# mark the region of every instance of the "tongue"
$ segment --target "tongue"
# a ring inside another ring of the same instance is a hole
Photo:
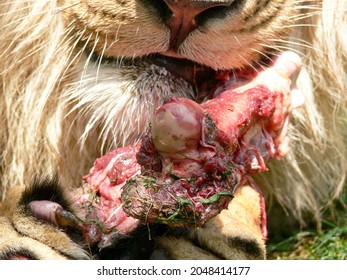
[[[140,223],[165,223],[173,226],[192,225],[201,225],[227,207],[237,187],[247,182],[249,175],[267,170],[266,163],[275,157],[281,159],[288,151],[287,125],[291,111],[302,104],[302,98],[294,86],[294,82],[300,70],[301,61],[295,54],[288,52],[279,56],[273,66],[261,72],[245,84],[226,73],[215,93],[214,98],[198,104],[191,100],[179,98],[170,100],[156,111],[149,131],[138,145],[119,148],[96,160],[89,174],[84,177],[83,194],[79,199],[78,205],[82,210],[81,216],[84,221],[86,239],[92,244],[97,243],[99,247],[107,246],[121,236],[133,232]]]

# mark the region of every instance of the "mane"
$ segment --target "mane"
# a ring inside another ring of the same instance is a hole
[[[61,136],[61,123],[64,113],[58,96],[59,82],[65,70],[67,61],[66,46],[62,45],[62,38],[64,34],[64,26],[55,1],[43,0],[45,1],[1,1],[0,24],[1,28],[0,39],[0,81],[1,131],[0,135],[1,157],[1,170],[2,180],[1,192],[2,194],[9,186],[26,183],[28,178],[27,174],[33,174],[34,170],[39,172],[45,169],[49,171],[56,160],[54,154],[58,154],[59,148],[59,140]]]
[[[0,136],[0,167],[1,181],[0,192],[3,198],[8,187],[28,183],[34,174],[52,172],[81,174],[90,168],[90,162],[100,151],[102,144],[98,137],[92,138],[97,127],[90,127],[86,131],[83,120],[77,122],[76,112],[70,112],[73,106],[63,93],[71,90],[70,84],[78,78],[79,60],[80,54],[75,48],[83,34],[72,34],[72,29],[64,26],[62,10],[70,8],[57,5],[58,0],[44,0],[12,1],[0,0],[0,123],[1,127]],[[302,3],[293,24],[293,33],[288,43],[274,41],[280,50],[290,49],[299,53],[304,60],[304,67],[298,79],[298,86],[306,97],[305,107],[294,112],[290,129],[292,147],[289,154],[281,161],[269,164],[270,171],[257,176],[256,180],[268,197],[268,201],[275,200],[303,223],[303,213],[310,212],[319,222],[321,210],[341,195],[347,170],[346,163],[346,134],[347,64],[347,42],[343,33],[346,28],[347,1],[331,0],[318,1],[309,0]],[[90,159],[79,163],[75,170],[64,169],[64,163],[59,163],[59,159],[68,148],[71,153],[70,158]],[[89,136],[90,141],[78,141],[81,135]],[[75,147],[70,143],[79,143]]]
[[[281,161],[269,165],[270,172],[261,174],[261,183],[269,195],[273,197],[291,214],[304,224],[303,213],[312,213],[319,225],[322,211],[336,199],[338,199],[344,187],[347,169],[346,160],[346,145],[347,135],[346,124],[347,76],[347,42],[343,37],[342,33],[346,26],[346,19],[347,3],[343,1],[325,1],[306,1],[307,4],[298,15],[299,19],[295,24],[295,28],[287,48],[297,51],[303,59],[303,68],[298,78],[297,85],[305,97],[305,105],[303,109],[294,111],[294,113],[289,130],[291,141],[291,148],[289,154]]]

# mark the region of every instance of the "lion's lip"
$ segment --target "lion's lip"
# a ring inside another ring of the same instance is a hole
[[[183,79],[187,82],[195,86],[199,85],[203,81],[207,79],[213,79],[216,75],[216,71],[211,68],[180,57],[169,56],[167,55],[156,54],[149,57],[150,62],[159,66],[165,68],[174,75]]]

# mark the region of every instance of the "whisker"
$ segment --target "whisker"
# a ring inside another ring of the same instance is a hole
[[[251,50],[258,53],[262,56],[266,58],[268,60],[272,62],[274,62],[271,56],[270,56],[266,53],[262,51],[256,50],[258,49],[251,48]]]
[[[65,45],[69,45],[69,50],[68,48],[69,54],[67,57],[69,61],[69,63],[67,64],[65,69],[61,76],[61,79],[59,83],[59,84],[64,81],[62,80],[67,77],[66,73],[70,68],[76,61],[81,55],[84,51],[84,47],[83,47],[76,52],[76,48],[77,44],[79,44],[85,32],[85,30],[82,30],[75,34],[67,41],[66,41]],[[74,28],[71,28],[70,32],[74,31]],[[69,42],[74,40],[75,41],[73,44]],[[77,36],[79,36],[77,38],[73,38]],[[71,56],[74,54],[74,55],[72,58]]]
[[[99,36],[97,31],[96,36],[94,43],[94,44],[85,62],[85,64],[82,71],[82,77],[86,74],[88,66],[91,60],[97,44],[99,40]],[[88,38],[84,46],[84,50],[86,49],[89,44],[89,42],[92,38],[93,34],[91,33]]]
[[[286,51],[292,51],[299,54],[299,55],[304,56],[305,54],[301,51],[299,51],[299,50],[292,47],[287,46],[283,45],[284,46],[278,45],[273,45],[261,44],[263,47],[268,48],[275,50],[279,52]]]
[[[257,73],[259,73],[259,70],[255,67],[251,64],[253,63],[248,62],[250,61],[248,60],[243,56],[240,54],[238,54],[239,57],[247,63],[245,64],[249,66]]]
[[[100,71],[102,61],[105,51],[107,44],[107,35],[106,33],[104,41],[104,45],[100,55],[98,57],[98,62],[97,60],[98,65],[96,75],[95,84],[97,83]]]
[[[287,45],[288,46],[290,45],[294,47],[294,46],[299,47],[303,47],[301,48],[313,50],[317,52],[324,53],[322,50],[315,46],[302,39],[301,40],[297,38],[297,39],[292,38],[294,39],[290,40],[274,39],[268,40],[277,44],[280,43],[283,45]],[[295,40],[299,41],[300,42],[295,42]]]
[[[50,13],[57,14],[61,12],[66,9],[70,8],[77,5],[76,2],[75,4],[71,4],[66,6],[60,7],[56,7],[49,9],[41,10],[40,12],[34,13],[30,13],[24,16],[14,20],[12,20],[8,23],[2,26],[0,30],[3,30],[17,23],[25,23],[27,19],[32,18],[37,18],[38,16],[50,14]],[[28,9],[28,7],[26,7],[25,8],[17,9],[19,10],[23,10]],[[0,15],[1,16],[3,16],[7,14],[5,13],[1,14]],[[31,5],[35,7],[38,5],[36,4],[35,5]],[[13,11],[14,13],[16,10],[16,9]],[[29,6],[30,9],[31,6]]]

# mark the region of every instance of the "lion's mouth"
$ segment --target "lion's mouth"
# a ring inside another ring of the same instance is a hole
[[[164,55],[157,54],[149,57],[150,62],[166,69],[173,74],[183,79],[192,85],[196,86],[200,86],[202,80],[203,81],[210,80],[216,76],[216,71],[209,67],[201,65],[192,61],[182,58],[169,57]]]
[[[241,68],[237,68],[225,69],[222,67],[216,70],[209,66],[188,59],[174,52],[166,52],[164,53],[153,53],[147,56],[135,59],[123,59],[121,64],[128,65],[133,65],[139,62],[143,62],[155,65],[165,69],[174,76],[187,82],[193,89],[195,97],[195,101],[200,102],[207,99],[213,98],[215,91],[228,81],[228,87],[238,87],[250,81],[267,67],[271,66],[273,63],[274,54],[266,56],[261,60],[256,62],[250,62]],[[103,57],[101,59],[99,54],[87,51],[87,53],[95,63],[99,63],[113,64],[119,66],[119,59],[116,57]]]
[[[201,102],[201,101],[215,97],[215,91],[227,82],[229,87],[238,87],[245,83],[249,82],[251,80],[260,72],[272,63],[271,56],[261,61],[257,62],[257,67],[253,66],[251,63],[239,69],[217,70],[212,68],[184,58],[179,56],[173,56],[165,54],[157,54],[149,56],[148,60],[157,66],[166,68],[171,74],[184,80],[191,85],[194,91],[195,91],[196,101]]]

